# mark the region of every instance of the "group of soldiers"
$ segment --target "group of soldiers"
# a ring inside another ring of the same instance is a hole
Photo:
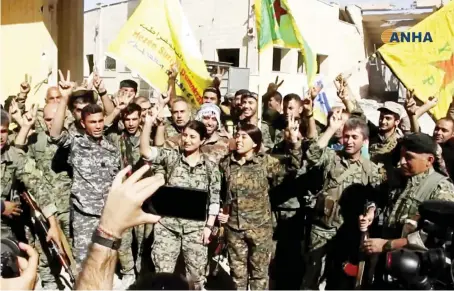
[[[410,90],[404,105],[386,101],[381,108],[378,127],[369,121],[356,100],[347,94],[347,82],[340,77],[335,80],[341,102],[332,107],[325,126],[314,119],[313,101],[321,89],[316,87],[310,89],[306,97],[295,94],[280,95],[278,82],[272,83],[261,100],[256,93],[245,90],[227,94],[222,101],[217,75],[212,86],[203,90],[203,103],[198,110],[187,100],[176,95],[176,79],[178,72],[173,69],[169,71],[168,92],[157,97],[138,96],[137,83],[132,80],[123,80],[116,95],[107,94],[102,78],[96,74],[92,82],[79,85],[71,81],[70,72],[65,76],[60,72],[59,86],[48,89],[44,108],[33,106],[27,110],[24,105],[31,87],[27,81],[20,85],[20,94],[7,99],[1,113],[1,136],[2,238],[7,236],[32,243],[41,253],[39,271],[43,289],[63,289],[46,252],[46,241],[53,240],[63,249],[68,241],[76,266],[76,273],[80,271],[93,233],[97,228],[112,181],[120,169],[130,165],[133,171],[145,163],[151,165],[149,175],[163,175],[168,185],[207,191],[206,218],[204,222],[165,216],[155,225],[141,225],[133,228],[123,236],[119,252],[119,273],[125,288],[133,283],[151,259],[156,272],[174,272],[181,252],[187,273],[198,289],[203,289],[209,274],[209,262],[214,255],[209,245],[217,243],[219,232],[225,237],[231,277],[237,289],[318,289],[322,282],[329,289],[353,289],[356,280],[343,270],[346,263],[358,263],[360,252],[377,259],[368,282],[381,287],[383,253],[413,244],[423,247],[427,236],[416,229],[419,203],[432,199],[454,201],[454,186],[449,178],[454,172],[454,162],[450,153],[453,148],[454,120],[448,116],[437,121],[433,136],[421,133],[417,118],[437,104],[435,97],[420,105]],[[50,224],[46,239],[38,239],[19,196],[25,189],[33,195]],[[370,238],[362,241],[360,234],[369,230]],[[263,106],[263,116],[258,116],[259,106]],[[152,253],[146,252],[150,243]]]

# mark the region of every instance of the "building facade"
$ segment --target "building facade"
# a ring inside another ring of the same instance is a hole
[[[69,1],[63,0],[1,0],[1,34],[0,38],[2,43],[1,56],[2,63],[1,70],[1,99],[3,103],[9,95],[16,95],[19,91],[20,85],[25,79],[26,73],[31,81],[31,90],[27,102],[27,106],[36,103],[44,104],[47,87],[57,84],[58,76],[58,68],[65,72],[70,69],[73,80],[82,81],[83,75],[84,9],[84,0],[73,0]]]
[[[369,57],[383,44],[379,41],[380,32],[391,27],[395,28],[407,24],[393,23],[394,26],[382,27],[383,22],[397,17],[404,18],[413,17],[412,26],[435,11],[445,1],[416,1],[412,10],[400,10],[391,5],[370,5],[364,8],[354,5],[341,6],[335,2],[330,3],[320,0],[288,0],[293,15],[301,32],[317,54],[318,68],[318,77],[323,80],[325,91],[332,104],[339,102],[333,80],[340,73],[348,77],[350,95],[358,99],[376,95],[380,99],[391,91],[395,93],[400,89],[379,61],[367,61]],[[209,62],[218,62],[241,68],[248,68],[248,89],[261,95],[265,93],[269,83],[278,78],[285,81],[280,89],[282,94],[293,93],[303,95],[308,89],[305,66],[300,52],[295,49],[271,48],[259,54],[257,46],[257,33],[253,8],[254,0],[181,0],[180,2],[205,60]],[[95,62],[104,79],[109,92],[117,91],[120,80],[130,78],[140,83],[140,94],[145,96],[151,92],[151,88],[123,64],[103,55],[109,45],[141,0],[129,0],[110,5],[100,5],[96,8],[85,12],[84,75],[88,77]],[[234,71],[223,80],[222,92],[226,93],[228,86],[224,84],[234,77]]]

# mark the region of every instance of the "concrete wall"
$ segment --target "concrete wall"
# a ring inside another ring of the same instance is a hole
[[[115,70],[106,70],[105,65],[106,56],[105,53],[111,41],[113,41],[129,17],[134,11],[140,1],[138,0],[120,2],[116,4],[108,5],[85,12],[84,35],[84,68],[83,73],[85,77],[88,77],[91,69],[88,62],[87,55],[92,55],[100,75],[103,79],[108,93],[114,93],[118,90],[120,81],[126,79],[133,79],[139,83],[140,81],[137,76],[132,74],[120,60],[117,60]],[[95,32],[98,32],[97,37]]]
[[[192,29],[200,45],[203,56],[208,60],[218,61],[217,48],[240,48],[240,66],[244,67],[248,66],[251,70],[250,83],[250,90],[263,94],[266,90],[269,82],[274,80],[276,75],[285,80],[280,90],[285,94],[292,92],[302,94],[306,81],[306,75],[297,72],[298,51],[290,50],[281,61],[281,72],[272,72],[272,65],[273,55],[271,50],[264,52],[258,56],[254,16],[248,18],[248,13],[252,13],[249,8],[255,1],[219,0],[182,0],[182,4]],[[338,74],[344,71],[349,71],[365,58],[364,42],[359,32],[354,25],[339,21],[339,6],[316,0],[288,0],[292,12],[303,34],[313,46],[314,51],[321,55],[327,56],[320,67],[320,72],[325,78],[325,85],[330,97],[336,96],[332,79]],[[355,95],[362,96],[368,95],[359,89],[368,85],[367,71],[363,70],[357,75],[352,75],[351,84]],[[248,22],[254,29],[253,37],[247,37]],[[357,16],[361,19],[360,10]]]
[[[58,68],[70,69],[74,79],[82,79],[82,64],[81,55],[83,40],[81,36],[83,32],[83,0],[72,0],[70,10],[67,1],[47,0],[1,0],[1,41],[2,45],[1,56],[2,62],[0,80],[1,78],[1,97],[2,103],[10,95],[16,95],[19,91],[19,86],[24,80],[25,73],[32,77],[32,88],[27,104],[38,102],[43,104],[45,95],[48,85],[57,85]],[[37,92],[33,87],[48,78],[48,84],[43,84]]]
[[[217,49],[239,49],[239,67],[249,67],[250,71],[249,89],[260,94],[265,93],[268,83],[272,81],[278,76],[285,81],[281,88],[282,94],[293,93],[303,94],[306,89],[306,78],[305,74],[297,72],[298,56],[298,50],[289,50],[282,59],[280,72],[272,71],[273,53],[271,49],[258,55],[254,13],[251,8],[254,0],[181,0],[182,5],[203,56],[206,60],[219,61]],[[363,60],[366,56],[364,42],[361,32],[353,25],[339,20],[339,6],[331,4],[318,0],[288,0],[289,4],[303,35],[307,38],[316,53],[323,56],[324,61],[320,66],[320,74],[324,77],[325,87],[331,97],[336,98],[335,90],[332,81],[336,75],[342,72],[354,70],[359,61]],[[109,44],[114,38],[127,19],[128,13],[131,9],[130,3],[139,2],[136,0],[103,7],[100,12],[96,9],[85,13],[85,36],[84,55],[95,54],[100,60],[100,71],[105,80],[108,91],[112,92],[117,90],[119,81],[125,78],[132,78],[131,74],[124,69],[124,65],[117,61],[117,70],[113,72],[105,71],[104,66],[103,54]],[[364,90],[368,82],[367,73],[363,70],[356,70],[349,81],[356,98],[365,96]],[[97,48],[94,38],[94,31],[100,18],[101,20],[100,30],[102,42]],[[357,22],[361,23],[361,12],[357,9],[355,17]],[[88,77],[89,69],[85,57],[84,75]],[[248,33],[248,28],[252,28],[252,33]]]

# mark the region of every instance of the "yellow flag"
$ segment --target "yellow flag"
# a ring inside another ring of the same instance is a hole
[[[166,92],[168,77],[166,73],[175,63],[178,67],[179,73],[177,80],[177,94],[185,97],[196,107],[202,103],[203,90],[211,84],[212,80],[208,72],[204,61],[183,11],[178,0],[147,0],[141,2],[134,13],[123,27],[115,40],[109,45],[107,54],[126,63],[129,68],[137,72],[147,82],[161,92]]]
[[[438,119],[446,116],[447,111],[454,95],[454,2],[451,2],[443,8],[428,17],[413,27],[408,31],[403,33],[397,32],[386,32],[382,34],[382,39],[387,43],[378,50],[384,60],[394,73],[408,89],[414,89],[416,96],[422,101],[426,101],[431,95],[439,98],[437,106],[432,109],[431,113]]]

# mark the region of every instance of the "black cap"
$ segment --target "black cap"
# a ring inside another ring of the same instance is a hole
[[[432,138],[432,137],[426,134],[422,133],[414,133],[412,134],[405,135],[401,141],[401,146],[405,148],[408,151],[416,153],[427,153],[432,154],[436,157],[437,150],[437,146],[436,142]]]

